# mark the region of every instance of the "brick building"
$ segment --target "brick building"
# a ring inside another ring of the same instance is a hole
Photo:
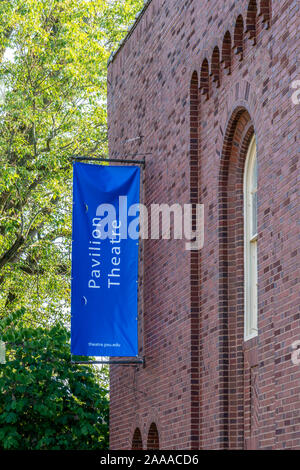
[[[184,240],[146,240],[144,244],[140,322],[140,352],[146,359],[145,367],[111,366],[111,449],[243,449],[300,449],[300,366],[292,361],[293,344],[300,340],[299,157],[299,104],[293,102],[292,82],[300,78],[297,51],[300,45],[299,30],[300,13],[298,0],[149,0],[126,38],[112,57],[108,68],[109,156],[148,152],[145,171],[144,199],[146,204],[199,202],[205,205],[205,242],[201,251],[186,251]]]

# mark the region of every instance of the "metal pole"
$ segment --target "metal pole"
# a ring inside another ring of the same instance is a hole
[[[143,357],[144,355],[145,346],[144,343],[144,274],[145,276],[144,269],[144,239],[140,237],[139,255],[138,272],[138,332],[141,331],[141,337],[138,337],[139,341],[138,347],[141,345]],[[145,188],[144,184],[145,176],[145,166],[143,166],[143,170],[141,171],[140,190],[140,196],[141,204],[144,204],[145,196]],[[141,233],[141,223],[140,225],[140,235]],[[143,363],[143,367],[145,367],[145,363]],[[148,227],[148,220],[147,225]]]
[[[138,154],[140,155],[144,155],[144,158],[141,160],[133,160],[114,158],[97,158],[86,156],[73,156],[71,157],[73,161],[84,161],[99,162],[116,163],[131,164],[140,165],[144,167],[145,167],[145,155],[148,155],[146,154]]]
[[[135,359],[129,360],[124,359],[124,360],[119,359],[115,360],[110,360],[104,361],[106,360],[86,361],[75,361],[71,360],[71,364],[89,365],[102,364],[106,364],[111,365],[115,364],[120,365],[135,365],[140,364],[144,365],[145,363],[145,358],[137,358]]]

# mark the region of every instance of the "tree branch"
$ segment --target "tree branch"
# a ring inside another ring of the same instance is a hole
[[[12,246],[0,257],[0,269],[1,269],[15,256],[19,249],[24,243],[25,239],[23,236],[24,235],[19,235],[16,239]]]

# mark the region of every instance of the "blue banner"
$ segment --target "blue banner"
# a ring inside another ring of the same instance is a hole
[[[73,209],[72,252],[71,309],[71,353],[75,355],[94,356],[109,356],[130,357],[138,355],[137,324],[138,307],[137,303],[138,273],[138,237],[139,215],[138,209],[140,189],[140,168],[135,166],[113,166],[89,164],[75,162],[73,168]]]

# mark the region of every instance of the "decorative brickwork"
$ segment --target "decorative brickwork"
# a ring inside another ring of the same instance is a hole
[[[225,73],[229,74],[231,73],[232,57],[232,42],[231,35],[229,31],[227,31],[224,36],[222,50],[222,59],[223,67],[225,71]]]
[[[247,13],[246,27],[246,31],[248,34],[248,38],[252,40],[252,44],[254,45],[256,44],[257,24],[258,16],[257,18],[258,13],[257,8],[257,4],[256,0],[250,0]]]
[[[190,256],[190,270],[191,288],[190,292],[191,314],[191,374],[190,378],[191,382],[191,447],[197,449],[199,445],[199,429],[198,425],[199,415],[199,407],[200,391],[199,387],[200,383],[199,378],[199,336],[200,318],[199,314],[200,304],[199,273],[200,265],[200,251],[191,251]],[[200,164],[199,166],[199,121],[200,101],[198,77],[197,71],[192,76],[190,90],[190,201],[193,205],[199,202]],[[194,209],[192,221],[192,226],[193,232],[196,228],[195,219],[195,209]]]
[[[155,423],[152,423],[149,430],[148,434],[147,445],[147,449],[150,450],[158,450],[159,448],[159,437],[157,428]]]
[[[136,428],[133,435],[132,444],[132,450],[143,450],[143,446],[141,433],[139,428]]]
[[[236,21],[234,32],[234,52],[238,57],[240,61],[243,60],[244,46],[244,23],[243,16],[239,15]]]
[[[143,256],[143,352],[146,358],[146,368],[111,366],[110,449],[130,449],[143,443],[144,448],[179,449],[300,449],[300,367],[291,362],[291,344],[300,338],[299,286],[300,282],[299,220],[299,106],[293,104],[291,83],[300,78],[297,63],[299,13],[297,0],[268,1],[190,0],[152,0],[109,65],[108,78],[109,147],[111,156],[151,151],[146,163],[144,201],[148,205],[155,203],[203,203],[205,208],[205,242],[201,252],[187,252],[183,240],[145,240]],[[258,189],[258,336],[244,341],[244,248],[243,179],[246,155],[253,133],[257,140]],[[142,135],[143,139],[126,141]]]

